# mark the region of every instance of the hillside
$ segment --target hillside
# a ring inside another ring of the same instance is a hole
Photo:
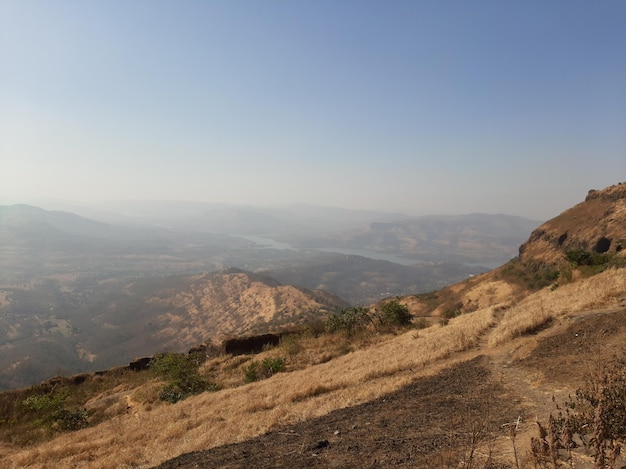
[[[270,210],[251,207],[226,207],[178,202],[153,202],[124,206],[126,216],[98,215],[108,223],[87,219],[70,212],[52,211],[25,205],[0,206],[0,292],[15,285],[46,281],[58,284],[60,289],[75,288],[76,282],[88,285],[108,279],[117,280],[195,274],[235,267],[252,272],[263,272],[285,284],[311,289],[324,289],[354,304],[368,304],[386,297],[433,290],[486,270],[485,265],[494,265],[494,259],[505,261],[514,256],[520,240],[525,239],[530,231],[528,220],[503,215],[452,217],[429,217],[428,225],[450,225],[439,238],[423,237],[420,229],[403,232],[401,250],[392,238],[380,237],[369,239],[365,245],[355,233],[364,231],[359,225],[384,224],[400,215],[311,207],[298,207]],[[450,262],[450,253],[458,251],[458,246],[470,246],[466,256],[457,256],[458,261]],[[311,238],[320,246],[310,249]],[[455,249],[450,243],[450,236],[454,237]],[[274,241],[284,238],[288,243]]]
[[[566,447],[557,448],[555,430],[533,446],[531,438],[540,438],[537,422],[548,428],[566,429],[563,418],[566,402],[588,395],[587,406],[596,398],[599,382],[626,403],[626,296],[625,251],[612,244],[626,235],[622,212],[624,183],[604,190],[538,228],[520,250],[520,257],[497,269],[435,292],[398,298],[416,316],[410,329],[390,328],[367,323],[351,333],[325,333],[310,329],[284,337],[279,345],[253,355],[228,355],[218,350],[197,355],[199,376],[211,382],[210,390],[171,404],[161,398],[170,378],[148,370],[117,369],[103,374],[60,379],[37,387],[0,394],[2,441],[0,463],[5,467],[143,467],[182,468],[203,467],[258,468],[283,467],[481,467],[502,468],[553,467],[554,459],[578,468],[592,468],[599,454],[594,442],[601,441],[605,461],[621,468],[626,462],[613,445],[625,445],[624,417],[612,426],[616,440],[609,443],[608,425],[600,441],[596,422],[611,416],[595,408],[598,418],[572,430]],[[587,245],[557,243],[552,258],[530,256],[545,241],[537,232],[563,233]],[[35,404],[57,402],[65,410],[48,427],[27,412]],[[263,379],[247,379],[264,363],[282,365]],[[597,236],[610,238],[613,248],[597,253]],[[595,217],[578,219],[576,235],[565,221],[593,211]],[[594,210],[596,198],[612,201],[599,215]],[[74,431],[62,431],[74,421],[80,423]],[[570,411],[583,418],[584,405]],[[189,297],[179,302],[181,306],[196,304]],[[379,302],[370,311],[384,308]]]
[[[57,374],[68,374],[105,369],[127,363],[135,357],[150,355],[161,350],[185,350],[199,343],[210,341],[220,342],[224,337],[257,331],[278,330],[312,321],[311,317],[340,309],[347,304],[330,294],[283,285],[270,278],[232,269],[209,274],[128,279],[111,279],[87,282],[83,276],[18,283],[6,288],[0,299],[0,349],[0,389],[20,387],[36,383]]]
[[[332,245],[340,247],[364,250],[373,250],[383,253],[392,254],[423,262],[443,262],[486,265],[493,267],[506,262],[512,257],[511,253],[524,241],[539,222],[520,217],[498,214],[485,214],[476,213],[467,215],[433,215],[387,221],[379,221],[369,224],[366,228],[356,229],[338,234],[316,238],[311,236],[297,241],[301,246],[312,247],[321,247]]]
[[[154,318],[155,336],[165,349],[173,349],[180,350],[198,343],[206,342],[209,337],[211,341],[219,342],[228,336],[284,330],[320,320],[328,314],[336,312],[348,305],[340,299],[320,290],[306,290],[282,284],[270,278],[234,269],[190,277],[186,290],[182,291],[163,289],[147,300],[148,304],[166,312]],[[174,315],[169,311],[179,311]]]

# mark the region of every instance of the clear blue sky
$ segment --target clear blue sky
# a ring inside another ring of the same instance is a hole
[[[165,1],[152,0],[52,1],[0,0],[0,203],[65,200],[87,204],[96,200],[145,199],[189,200],[264,205],[300,203],[421,213],[508,213],[547,219],[585,198],[588,189],[599,189],[626,179],[626,0],[454,1],[281,0]]]

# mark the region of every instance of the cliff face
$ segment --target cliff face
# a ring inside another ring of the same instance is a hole
[[[557,266],[565,262],[565,252],[577,250],[599,253],[617,253],[622,256],[626,251],[626,182],[600,190],[590,190],[585,200],[538,227],[531,235],[528,241],[521,245],[519,252],[520,261],[526,265],[542,265]]]

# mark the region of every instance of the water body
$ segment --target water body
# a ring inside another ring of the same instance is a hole
[[[413,259],[409,259],[396,255],[369,250],[334,247],[330,247],[314,248],[307,248],[308,251],[315,251],[365,257],[370,259],[387,261],[402,265],[415,265],[421,261]],[[238,237],[255,243],[257,248],[299,251],[301,250],[287,243],[280,242],[259,236],[249,235],[238,235]]]

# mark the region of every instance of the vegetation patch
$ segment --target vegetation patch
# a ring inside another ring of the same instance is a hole
[[[372,324],[372,320],[368,308],[360,306],[356,307],[344,308],[339,313],[329,316],[326,325],[326,331],[332,333],[339,332],[343,332],[349,337],[353,336],[356,331]]]
[[[559,409],[557,416],[550,414],[547,426],[538,422],[538,436],[531,439],[531,451],[535,467],[546,468],[557,468],[566,463],[573,468],[573,459],[572,450],[581,444],[590,453],[594,461],[594,468],[612,468],[621,466],[616,464],[623,448],[626,444],[626,355],[614,358],[601,367],[599,371],[589,375],[586,383],[576,391],[575,397],[571,397],[565,404],[565,413]]]
[[[164,386],[159,395],[160,399],[167,402],[175,403],[192,395],[199,394],[206,391],[214,391],[218,389],[216,384],[203,378],[200,374],[198,370],[201,360],[198,355],[190,354],[166,353],[155,358],[151,364],[151,368],[156,375],[170,382]]]
[[[66,389],[60,392],[44,393],[33,394],[21,402],[23,409],[34,417],[32,421],[33,426],[42,428],[53,429],[63,431],[74,431],[88,426],[88,417],[86,409],[66,409],[65,402],[69,393]]]
[[[352,337],[359,331],[378,328],[380,330],[387,331],[390,329],[410,326],[413,318],[413,316],[406,305],[401,304],[396,300],[392,300],[382,304],[378,309],[373,312],[367,307],[360,306],[342,309],[339,313],[329,316],[326,323],[326,331],[331,333],[342,332],[348,337]]]
[[[538,290],[552,284],[559,279],[562,275],[560,270],[552,266],[543,264],[535,265],[524,264],[518,258],[512,260],[501,270],[501,274],[504,279],[510,282],[521,284],[531,290]]]
[[[383,304],[380,310],[376,313],[378,324],[384,328],[395,327],[405,327],[411,324],[413,317],[414,316],[410,314],[407,306],[399,303],[396,299]]]
[[[279,372],[284,371],[285,367],[285,359],[281,357],[268,357],[259,362],[260,361],[253,361],[244,368],[244,378],[246,383],[253,382],[268,378]]]

